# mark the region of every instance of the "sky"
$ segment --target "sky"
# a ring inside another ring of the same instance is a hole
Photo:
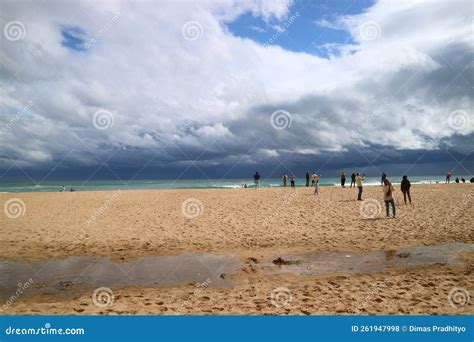
[[[456,174],[470,175],[474,174],[474,119],[473,115],[474,55],[474,2],[461,0],[443,1],[399,0],[267,1],[115,1],[3,0],[0,5],[0,180],[19,179],[38,181],[61,179],[93,179],[232,178],[251,177],[257,169],[267,178],[279,177],[283,172],[301,174],[308,170],[316,170],[324,175],[337,176],[341,171],[362,170],[369,175],[389,174],[436,175],[452,171]]]

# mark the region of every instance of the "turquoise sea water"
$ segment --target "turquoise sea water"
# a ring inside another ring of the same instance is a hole
[[[10,181],[4,182],[0,181],[0,192],[56,192],[61,190],[63,186],[69,191],[71,187],[76,191],[96,191],[113,190],[144,189],[179,189],[242,188],[245,183],[249,187],[253,187],[253,179],[225,179],[221,180],[213,179],[199,179],[195,180],[153,180],[145,181],[141,180],[125,181],[100,180],[88,181],[46,181],[35,183],[31,181]],[[444,183],[445,179],[444,176],[415,176],[409,178],[412,184],[417,184]],[[282,186],[281,179],[262,179],[261,187],[277,187]],[[322,177],[320,180],[320,186],[339,186],[340,182],[339,178],[326,178]],[[366,177],[364,185],[376,185],[380,184],[380,177]],[[397,177],[389,177],[394,184],[401,182],[401,176]],[[457,175],[451,178],[452,183],[456,177],[464,177],[467,183],[472,176],[467,176]],[[296,184],[298,186],[304,186],[305,182],[304,178],[298,178]],[[350,176],[346,181],[346,186],[350,186]]]

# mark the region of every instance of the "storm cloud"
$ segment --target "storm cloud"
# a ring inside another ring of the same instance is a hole
[[[285,50],[277,45],[262,44],[234,36],[225,25],[247,12],[267,20],[283,22],[293,15],[291,1],[145,2],[47,1],[35,5],[11,1],[2,2],[0,22],[3,32],[0,55],[0,174],[5,178],[11,176],[86,177],[154,178],[165,177],[237,177],[259,169],[269,174],[290,170],[294,172],[316,169],[331,173],[346,168],[364,168],[373,173],[389,169],[393,172],[430,173],[456,169],[463,174],[472,174],[474,140],[473,95],[474,75],[473,10],[471,1],[438,2],[432,1],[378,1],[363,13],[335,18],[332,22],[318,23],[351,33],[353,42],[332,46],[333,54],[326,57]],[[21,36],[19,40],[9,28],[16,22]]]

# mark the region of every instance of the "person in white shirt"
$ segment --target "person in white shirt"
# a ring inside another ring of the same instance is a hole
[[[314,173],[313,176],[313,181],[315,188],[314,194],[319,194],[319,175],[318,175]]]

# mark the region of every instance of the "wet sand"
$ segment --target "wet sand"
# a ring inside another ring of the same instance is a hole
[[[214,284],[200,281],[162,286],[112,286],[113,302],[105,306],[94,304],[92,291],[67,291],[62,296],[55,293],[38,294],[30,289],[41,286],[41,271],[33,275],[31,288],[3,308],[3,314],[474,314],[472,303],[462,303],[464,294],[474,294],[474,252],[467,250],[460,253],[456,263],[440,263],[432,265],[401,265],[371,273],[295,274],[287,273],[269,274],[260,267],[280,256],[324,252],[356,253],[382,251],[390,252],[406,247],[452,243],[474,244],[473,223],[473,202],[474,186],[470,184],[416,185],[412,187],[413,206],[404,206],[400,190],[395,192],[399,218],[386,220],[380,187],[373,186],[364,188],[364,199],[372,198],[377,201],[357,202],[355,188],[321,187],[319,196],[312,195],[312,189],[303,188],[189,190],[158,190],[89,192],[0,194],[1,205],[15,197],[24,203],[24,214],[16,218],[1,216],[0,243],[0,260],[32,262],[64,259],[68,257],[107,257],[117,262],[125,262],[142,257],[171,256],[187,253],[235,254],[242,267],[235,273],[221,275],[233,283],[233,287],[218,287]],[[449,293],[459,288],[466,290],[456,297],[463,305],[448,300]],[[0,285],[3,297],[10,298],[5,286]]]

